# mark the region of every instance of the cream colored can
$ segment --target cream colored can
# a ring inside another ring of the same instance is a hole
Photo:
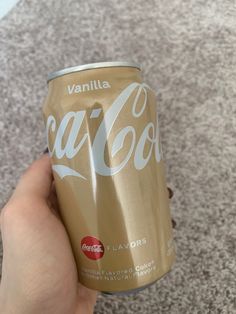
[[[109,293],[118,293],[140,289],[154,282],[170,271],[175,258],[169,203],[159,134],[158,113],[155,95],[151,88],[142,81],[140,68],[136,64],[125,62],[107,62],[80,66],[59,71],[49,75],[48,83],[49,91],[43,109],[50,155],[62,219],[69,235],[78,269],[79,281],[87,287]]]

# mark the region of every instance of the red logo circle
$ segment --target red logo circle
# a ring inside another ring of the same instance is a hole
[[[102,258],[104,254],[104,247],[101,241],[94,237],[90,236],[85,236],[81,241],[81,248],[83,252],[89,259],[96,260]]]

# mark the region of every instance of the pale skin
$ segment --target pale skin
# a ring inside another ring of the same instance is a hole
[[[81,285],[78,281],[78,276],[72,251],[67,234],[58,214],[56,197],[54,187],[49,156],[45,154],[30,166],[21,178],[12,196],[6,206],[2,209],[0,219],[3,247],[2,277],[0,287],[0,313],[9,314],[92,314],[98,293]]]

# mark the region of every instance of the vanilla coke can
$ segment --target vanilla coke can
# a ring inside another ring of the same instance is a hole
[[[157,104],[153,90],[142,80],[140,66],[129,62],[103,62],[67,68],[50,74],[48,78],[48,94],[43,109],[49,152],[51,158],[56,190],[62,219],[70,239],[78,271],[79,281],[88,288],[112,294],[139,290],[153,283],[169,272],[175,259],[169,203],[160,139]]]

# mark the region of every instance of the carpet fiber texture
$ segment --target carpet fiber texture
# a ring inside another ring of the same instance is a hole
[[[236,313],[236,226],[235,222],[236,152],[236,1],[220,0],[129,1],[33,0],[21,0],[11,12],[0,21],[0,163],[0,193],[1,207],[6,202],[23,170],[42,152],[46,145],[44,127],[41,112],[41,105],[47,93],[46,78],[48,72],[68,66],[99,61],[120,60],[132,60],[142,64],[145,81],[155,89],[158,95],[162,138],[168,181],[175,193],[172,203],[172,215],[177,222],[174,234],[177,250],[177,260],[172,272],[154,285],[140,293],[130,296],[99,296],[95,312],[103,314],[160,313],[175,314]]]

